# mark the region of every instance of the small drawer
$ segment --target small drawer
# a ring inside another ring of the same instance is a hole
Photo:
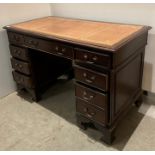
[[[77,61],[89,64],[93,64],[98,65],[104,67],[110,68],[111,66],[111,64],[110,55],[106,54],[102,54],[94,53],[90,51],[85,50],[77,48],[75,50],[75,61]]]
[[[83,86],[84,85],[76,84],[75,91],[75,96],[83,100],[84,100],[89,103],[95,105],[93,106],[97,106],[103,109],[106,109],[107,103],[107,95],[91,89]]]
[[[16,69],[15,70],[25,74],[30,75],[31,73],[31,67],[30,63],[25,62],[12,58],[11,60],[12,68]]]
[[[39,49],[40,45],[42,48],[43,43],[44,44],[41,39],[31,38],[33,37],[27,37],[26,35],[24,45],[31,48],[38,49]]]
[[[61,56],[66,57],[72,59],[73,59],[73,52],[72,47],[70,47],[65,45],[57,44],[56,42],[54,49],[55,50],[55,54]]]
[[[26,47],[38,50],[49,53],[55,53],[54,50],[54,45],[56,45],[52,42],[45,40],[37,38],[29,37],[30,36],[25,36],[25,43],[24,44]]]
[[[104,124],[104,126],[107,122],[107,118],[106,113],[105,111],[95,107],[88,104],[84,101],[79,99],[76,99],[76,110],[79,114],[80,113],[86,117],[92,120],[96,121],[101,124]]]
[[[21,48],[16,46],[10,45],[10,51],[12,56],[19,59],[26,61],[30,61],[29,54],[28,55],[28,50],[24,48]]]
[[[75,67],[75,76],[76,80],[82,82],[91,86],[95,87],[104,91],[108,91],[108,75],[101,73],[96,72],[91,70],[88,70],[88,69],[76,66]]]
[[[30,88],[34,88],[34,84],[32,78],[28,76],[21,74],[15,71],[11,72],[13,73],[13,77],[15,81],[19,84],[24,85],[26,87]]]
[[[20,34],[13,32],[8,32],[8,36],[10,43],[18,45],[23,45],[24,43],[24,36]]]

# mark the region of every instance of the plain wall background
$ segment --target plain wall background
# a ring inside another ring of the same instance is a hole
[[[155,4],[102,4],[73,4],[69,4],[65,3],[67,4],[51,4],[51,8],[53,12],[53,15],[58,16],[66,17],[75,18],[85,19],[102,21],[117,22],[124,23],[139,24],[152,26],[153,30],[149,31],[148,41],[148,44],[146,48],[145,63],[144,68],[143,85],[143,89],[153,92],[155,92]]]
[[[28,20],[39,17],[48,16],[52,14],[50,5],[48,4],[0,4],[0,97],[5,96],[11,93],[16,90],[15,84],[13,80],[11,71],[12,71],[11,67],[10,58],[10,54],[8,46],[8,41],[6,33],[6,31],[2,29],[3,27],[3,26],[23,21]]]

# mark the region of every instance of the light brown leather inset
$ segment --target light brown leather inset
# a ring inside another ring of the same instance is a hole
[[[145,26],[135,25],[120,24],[114,23],[99,22],[91,21],[80,20],[64,18],[56,17],[44,17],[46,18],[42,18],[29,21],[17,24],[11,25],[9,27],[21,30],[30,31],[28,32],[38,33],[43,35],[47,35],[53,37],[61,38],[66,40],[70,40],[93,45],[112,49],[127,41],[130,37],[135,35],[143,30]]]

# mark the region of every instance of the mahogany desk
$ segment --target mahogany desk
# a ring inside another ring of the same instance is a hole
[[[56,17],[46,17],[12,25],[6,27],[10,44],[10,49],[12,57],[13,77],[17,84],[19,90],[27,90],[36,102],[40,99],[42,90],[60,76],[65,73],[71,74],[74,68],[75,80],[76,111],[77,113],[77,122],[80,127],[84,129],[92,125],[103,133],[103,140],[109,144],[112,142],[115,129],[119,121],[133,104],[141,100],[142,90],[141,86],[142,82],[143,67],[145,47],[147,43],[148,30],[151,28],[147,26],[120,24],[71,19]]]

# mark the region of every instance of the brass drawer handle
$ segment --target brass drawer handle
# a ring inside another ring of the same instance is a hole
[[[96,57],[95,55],[92,59],[93,61],[97,61],[98,59],[97,55]]]
[[[84,108],[83,110],[89,118],[91,118],[97,113],[93,112],[89,112],[88,108]]]
[[[90,64],[94,64],[94,62],[92,61],[86,61],[86,63]]]
[[[20,64],[19,63],[19,68],[22,69],[24,67]]]
[[[86,82],[89,83],[93,83],[93,81],[89,79],[85,79]]]
[[[64,54],[66,50],[65,48],[62,48],[60,53],[59,51],[58,53],[59,49],[58,47],[54,48],[56,49],[58,55],[64,55]]]
[[[13,51],[18,55],[22,54],[21,53],[21,51],[16,49]]]
[[[65,53],[57,52],[58,55],[63,55]]]
[[[87,78],[84,80],[89,83],[92,83],[94,79],[95,81],[96,77],[95,76],[91,76],[88,80],[87,75],[87,73],[83,73],[83,77]]]
[[[90,100],[94,98],[94,96],[89,96],[89,98],[84,96],[83,95],[83,99],[88,100]]]
[[[83,73],[83,76],[86,77],[87,77],[87,73]]]
[[[97,77],[93,76],[89,79],[94,80],[95,80],[95,78]]]
[[[95,96],[91,95],[88,97],[86,97],[87,93],[85,90],[83,93],[83,99],[90,101],[90,100],[94,98],[94,97]]]
[[[85,58],[83,59],[88,59],[88,55],[86,54],[85,53],[83,57]]]
[[[16,63],[15,63],[15,66],[21,69],[24,67],[20,64]]]
[[[86,61],[87,59],[86,63],[91,64],[95,63],[93,62],[96,61],[98,60],[97,56],[95,56],[91,59],[93,60],[91,61],[88,60],[88,55],[87,54],[83,54],[85,55],[83,56]]]
[[[87,115],[90,119],[91,118],[96,114],[93,112],[91,113],[87,113]]]
[[[16,41],[19,41],[20,39],[20,37],[16,35],[13,35],[13,39]]]
[[[35,47],[37,47],[37,46],[39,42],[38,41],[30,40],[29,39],[28,44],[29,44]]]
[[[55,50],[58,51],[59,49],[58,45],[57,47],[56,45]]]
[[[62,49],[63,54],[66,50],[65,48],[62,48]]]

